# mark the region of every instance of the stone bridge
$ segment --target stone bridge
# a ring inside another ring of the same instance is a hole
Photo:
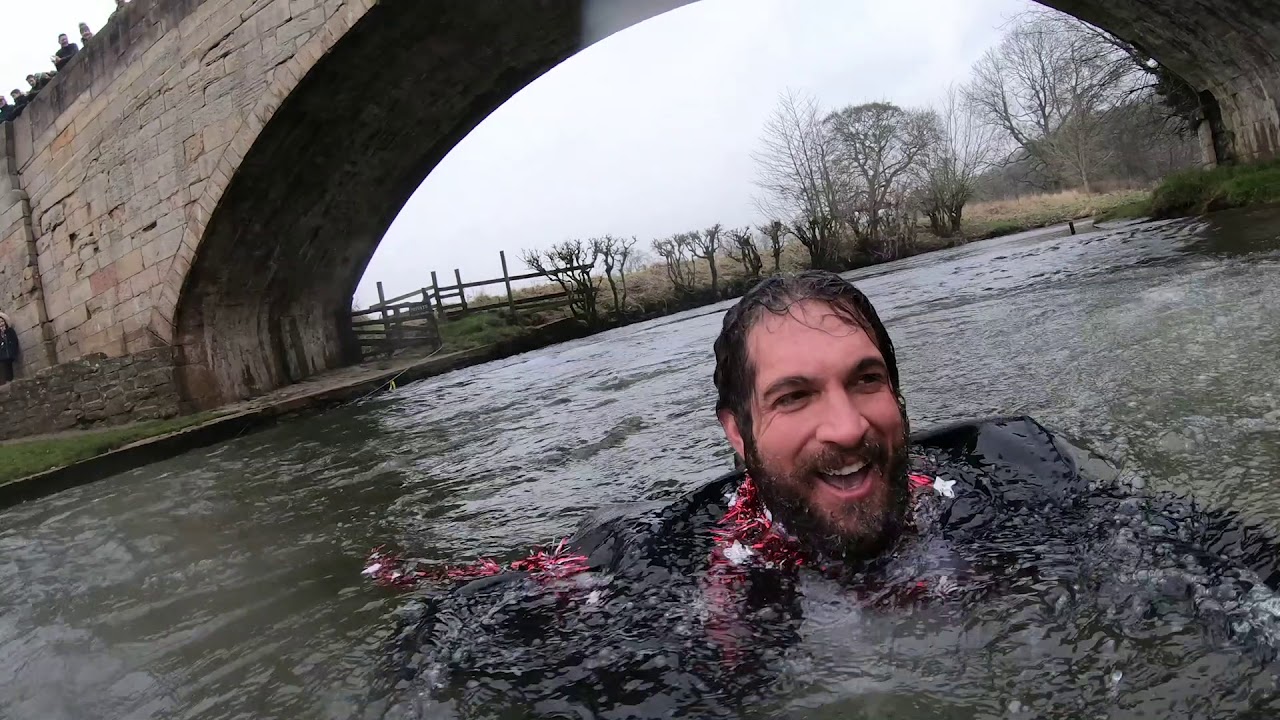
[[[507,98],[585,45],[687,0],[133,0],[41,93],[20,119],[0,128],[0,308],[12,315],[24,347],[25,372],[101,352],[112,358],[172,347],[180,396],[192,407],[205,407],[263,392],[353,360],[354,345],[346,319],[352,292],[387,227],[415,188],[454,145]],[[1045,0],[1141,45],[1199,89],[1212,110],[1203,134],[1209,158],[1267,159],[1280,153],[1280,6],[1264,0]]]

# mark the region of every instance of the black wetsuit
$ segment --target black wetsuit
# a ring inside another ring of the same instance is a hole
[[[853,667],[889,667],[909,678],[937,658],[912,659],[912,647],[864,630],[875,623],[848,625],[848,617],[876,616],[894,638],[924,632],[920,647],[945,659],[932,673],[953,673],[962,692],[988,686],[998,707],[1013,697],[1031,698],[1034,717],[1094,716],[1119,698],[1107,684],[1129,670],[1134,702],[1182,716],[1207,694],[1224,707],[1262,713],[1280,711],[1280,697],[1266,685],[1279,667],[1269,638],[1280,629],[1280,613],[1272,619],[1266,603],[1279,605],[1276,543],[1228,513],[1207,513],[1179,500],[1131,496],[1103,464],[1028,418],[1003,418],[951,426],[912,436],[913,469],[952,482],[954,496],[933,495],[917,508],[917,532],[874,563],[836,580],[810,570],[782,572],[758,568],[728,595],[708,593],[707,570],[717,525],[742,475],[731,473],[672,504],[637,506],[596,518],[572,542],[590,561],[592,572],[548,584],[517,572],[476,580],[449,592],[429,592],[410,604],[372,703],[392,717],[504,716],[505,711],[560,717],[773,717],[782,711],[769,704],[826,669],[820,662],[806,675],[794,648],[848,643]],[[973,705],[941,696],[909,716],[949,717]],[[1196,627],[1182,651],[1142,643],[1173,628]],[[883,714],[884,695],[870,692],[867,701],[843,699],[854,716]],[[1039,625],[1047,635],[1028,649],[1001,634]],[[934,687],[897,687],[893,707],[910,707]],[[963,639],[970,624],[994,634],[989,646]],[[1098,656],[1095,638],[1119,637],[1120,645]],[[1093,648],[1059,670],[1054,652],[1070,654]],[[739,622],[726,629],[721,622],[725,602]],[[805,631],[806,622],[838,630]],[[1028,662],[1018,653],[1049,655]],[[1205,671],[1202,655],[1219,660]]]

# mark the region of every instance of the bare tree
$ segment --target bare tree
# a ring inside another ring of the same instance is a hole
[[[891,103],[875,102],[845,108],[830,115],[827,121],[836,140],[836,156],[840,173],[847,177],[855,189],[853,204],[841,215],[866,251],[882,240],[881,225],[894,206],[890,196],[898,191],[934,138],[932,117],[928,113],[903,109]]]
[[[615,315],[622,316],[625,312],[627,301],[626,272],[637,240],[634,236],[629,239],[608,235],[590,240],[594,250],[603,262],[606,279],[610,287]]]
[[[886,205],[880,228],[878,241],[872,248],[872,257],[878,260],[890,260],[914,254],[918,225],[918,208],[915,191],[903,186],[896,186],[885,198]]]
[[[784,245],[786,228],[780,220],[773,220],[765,224],[757,226],[757,230],[769,240],[768,248],[773,260],[773,273],[777,274],[781,272],[781,257]]]
[[[768,216],[790,219],[792,226],[815,234],[806,245],[816,268],[838,260],[840,208],[846,203],[847,189],[835,169],[834,140],[814,98],[788,91],[781,96],[773,115],[766,124],[760,147],[753,157],[757,166],[756,183],[761,192],[756,201],[757,207]]]
[[[1099,129],[1102,120],[1136,88],[1137,67],[1123,51],[1086,24],[1058,13],[1029,13],[1014,26],[997,47],[989,50],[973,68],[973,79],[965,88],[965,95],[983,121],[1002,130],[1029,157],[1049,168],[1066,185],[1078,183],[1087,192],[1091,192],[1093,174],[1111,155]]]
[[[705,260],[708,264],[713,297],[719,297],[718,272],[716,258],[721,248],[723,227],[718,223],[700,232],[695,231],[690,233],[693,247],[691,251],[694,257]]]
[[[835,218],[830,216],[803,218],[792,222],[786,229],[809,251],[811,268],[837,271],[842,269],[843,260],[840,255],[839,249],[837,224]]]
[[[999,147],[997,130],[992,126],[976,121],[955,85],[951,85],[940,106],[932,112],[933,138],[923,154],[919,165],[921,205],[929,218],[932,232],[939,237],[950,237],[959,234],[964,207],[974,195],[979,177],[990,167]]]
[[[599,249],[591,242],[585,243],[579,239],[572,239],[558,243],[543,251],[521,250],[521,257],[524,263],[535,271],[557,282],[569,297],[571,315],[589,325],[598,325],[599,318],[597,306],[598,290],[598,281],[592,277],[591,273],[599,257]]]
[[[666,238],[657,239],[652,242],[653,249],[663,260],[667,275],[677,295],[688,295],[693,291],[696,281],[696,271],[691,253],[697,233],[678,233]]]
[[[759,277],[763,266],[763,262],[752,229],[747,227],[728,230],[727,234],[733,244],[725,250],[726,256],[742,265],[747,278],[754,279]]]

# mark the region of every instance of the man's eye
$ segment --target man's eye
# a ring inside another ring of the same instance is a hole
[[[775,406],[780,407],[785,407],[797,405],[807,397],[807,393],[800,391],[795,391],[784,394],[776,399]]]
[[[863,386],[872,386],[882,384],[885,382],[885,376],[881,373],[866,373],[858,378],[858,385]]]

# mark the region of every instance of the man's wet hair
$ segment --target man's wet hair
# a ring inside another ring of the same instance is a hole
[[[764,279],[747,292],[725,315],[721,332],[714,344],[716,362],[714,382],[718,392],[717,413],[727,409],[731,412],[745,438],[751,439],[751,402],[755,379],[755,369],[749,356],[747,340],[751,330],[767,313],[776,316],[787,314],[794,305],[807,301],[827,304],[837,316],[866,332],[883,356],[894,392],[903,407],[895,351],[889,335],[869,299],[851,283],[833,272],[811,270],[795,274],[774,276]]]

